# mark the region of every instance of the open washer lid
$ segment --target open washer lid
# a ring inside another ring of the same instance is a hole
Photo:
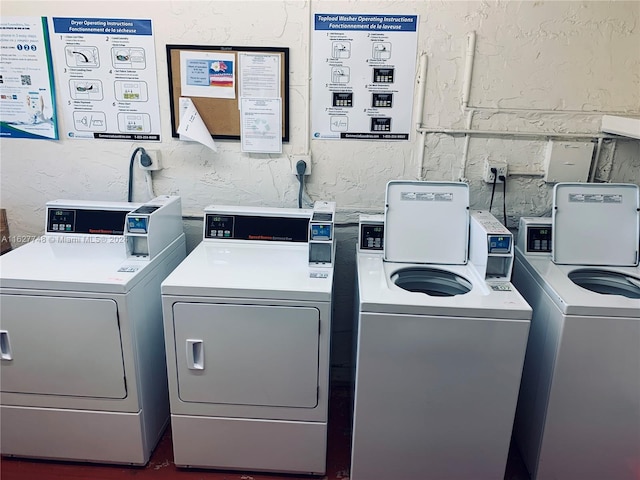
[[[385,209],[384,250],[384,260],[394,262],[460,265],[467,264],[469,232],[469,188],[466,183],[453,182],[392,181],[387,184]]]
[[[609,184],[559,183],[554,187],[553,212],[552,260],[557,264],[580,265],[632,266],[638,265],[638,250],[640,242],[640,201],[639,186],[632,184]]]

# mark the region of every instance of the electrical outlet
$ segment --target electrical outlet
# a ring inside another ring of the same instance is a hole
[[[503,162],[494,162],[489,160],[485,160],[483,178],[486,183],[502,183],[504,182],[498,177],[503,176],[506,178],[507,174],[507,164]],[[492,172],[492,168],[497,169],[495,174]]]
[[[153,171],[157,171],[162,169],[160,158],[160,151],[158,150],[145,149],[146,153],[148,154],[152,161],[151,165],[147,166],[143,166],[141,163],[141,155],[142,154],[138,153],[138,165],[142,170]]]
[[[296,166],[297,166],[298,161],[303,160],[306,164],[306,169],[304,175],[311,175],[311,154],[290,154],[289,157],[291,165],[292,173],[297,176],[298,174]]]

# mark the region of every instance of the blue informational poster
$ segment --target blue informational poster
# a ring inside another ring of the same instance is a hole
[[[58,139],[58,130],[51,51],[49,41],[47,21],[46,17],[3,17],[0,21],[0,132],[1,138]]]

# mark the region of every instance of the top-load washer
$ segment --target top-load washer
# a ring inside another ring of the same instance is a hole
[[[174,459],[177,466],[259,471],[270,471],[321,474],[325,473],[329,390],[329,357],[333,279],[334,244],[333,225],[335,206],[332,202],[316,202],[314,209],[298,209],[254,207],[212,206],[205,208],[203,240],[162,284],[163,305],[169,381]]]
[[[357,344],[351,480],[462,479],[498,479],[504,476],[532,309],[509,282],[513,256],[512,234],[487,212],[469,212],[468,184],[454,182],[414,182],[392,181],[387,184],[385,218],[361,217],[357,260]]]
[[[594,184],[562,183],[555,186],[553,200],[553,218],[522,218],[520,224],[513,281],[534,309],[513,435],[533,479],[632,480],[640,479],[640,270],[638,263],[640,222],[638,185],[624,184]]]
[[[147,462],[168,421],[169,413],[162,322],[160,283],[186,255],[179,197],[160,196],[144,204],[60,200],[46,203],[46,235],[0,257],[1,453],[6,455],[69,460],[143,465]]]

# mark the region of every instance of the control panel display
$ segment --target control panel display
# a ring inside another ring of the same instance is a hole
[[[337,107],[353,107],[353,93],[346,93],[334,92],[332,98],[332,106]]]
[[[48,226],[47,230],[54,232],[75,232],[75,218],[76,214],[75,210],[53,210],[49,210]]]
[[[548,226],[531,226],[527,228],[527,252],[546,253],[550,253],[552,244],[551,241],[551,228]]]
[[[376,131],[391,132],[391,117],[371,117],[371,123],[370,127],[371,131]]]
[[[331,240],[332,237],[331,226],[330,224],[311,224],[311,240]]]
[[[384,226],[380,224],[361,224],[360,247],[361,250],[368,250],[381,251],[383,250]]]
[[[128,232],[133,233],[141,233],[143,234],[148,232],[148,217],[145,216],[141,217],[133,217],[129,216],[127,219],[127,228]]]
[[[205,228],[204,237],[208,239],[223,239],[269,241],[300,242],[307,242],[309,237],[309,217],[279,217],[244,215],[227,215],[207,214],[205,220]]]
[[[130,210],[99,210],[79,208],[77,209],[64,209],[48,207],[47,212],[47,233],[68,233],[102,235],[123,235],[125,227],[125,219]]]
[[[372,103],[371,108],[391,108],[393,105],[393,93],[372,93]]]
[[[509,253],[511,250],[511,236],[488,235],[488,249],[489,253]]]
[[[229,216],[207,215],[206,229],[205,236],[208,238],[233,238],[234,216]]]
[[[373,68],[373,83],[394,83],[394,68]]]

